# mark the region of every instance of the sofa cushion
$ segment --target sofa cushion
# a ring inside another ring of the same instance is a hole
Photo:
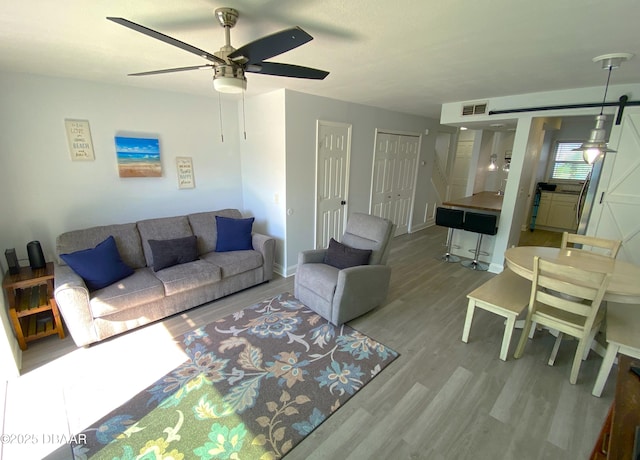
[[[197,239],[195,235],[186,237],[164,240],[148,240],[154,261],[153,270],[157,272],[162,269],[176,265],[194,261],[198,258]]]
[[[367,265],[371,256],[372,250],[368,249],[357,249],[343,244],[331,238],[326,252],[324,258],[324,263],[340,269],[361,265]]]
[[[96,291],[91,294],[90,305],[93,317],[101,317],[154,301],[162,299],[165,295],[164,288],[162,282],[155,277],[151,269],[147,268],[136,269],[134,274],[118,282]]]
[[[139,233],[135,223],[128,223],[94,227],[66,232],[59,235],[56,240],[56,254],[70,253],[89,248],[92,248],[110,236],[114,236],[121,258],[126,264],[135,269],[144,267],[146,264]],[[63,265],[66,263],[60,258],[59,263]]]
[[[238,219],[228,218],[220,216],[216,216],[217,238],[216,247],[216,251],[220,252],[244,250],[252,250],[252,226],[254,221],[254,217],[243,219]]]
[[[169,267],[155,273],[156,277],[163,283],[166,295],[171,295],[206,285],[215,283],[221,280],[221,268],[201,260],[195,260],[195,261]]]
[[[147,267],[154,267],[153,256],[148,241],[149,239],[162,240],[180,238],[194,235],[190,226],[186,216],[172,217],[149,219],[137,222],[137,226],[140,233],[141,240]]]
[[[243,217],[238,209],[224,209],[216,211],[196,213],[188,215],[189,222],[193,232],[198,237],[198,250],[200,255],[216,250],[217,235],[216,216],[239,219]]]
[[[123,262],[118,251],[115,240],[113,236],[109,237],[92,249],[86,249],[66,254],[60,254],[60,256],[84,281],[90,291],[98,290],[133,274],[134,270]]]
[[[202,259],[221,268],[222,277],[225,278],[257,268],[261,267],[263,263],[262,253],[254,250],[244,250],[246,251],[212,252],[201,256]]]

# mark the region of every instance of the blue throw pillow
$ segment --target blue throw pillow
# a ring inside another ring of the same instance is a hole
[[[216,244],[216,252],[223,252],[241,250],[252,250],[252,225],[255,218],[238,219],[216,216],[217,239]]]
[[[119,254],[114,237],[110,236],[105,240],[98,244],[95,248],[82,250],[67,254],[60,254],[60,256],[77,274],[83,278],[89,290],[93,291],[105,287],[134,273],[134,270],[123,262]]]

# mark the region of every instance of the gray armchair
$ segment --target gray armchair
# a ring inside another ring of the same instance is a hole
[[[369,311],[383,303],[387,296],[391,271],[391,267],[386,264],[395,226],[387,219],[360,213],[354,213],[349,217],[346,230],[341,240],[343,244],[352,248],[372,250],[368,265],[361,265],[340,269],[324,263],[327,249],[310,250],[299,253],[298,262],[294,286],[294,295],[304,304],[335,325],[340,325]]]

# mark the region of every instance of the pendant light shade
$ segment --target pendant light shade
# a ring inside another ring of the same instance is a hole
[[[596,118],[596,124],[590,133],[589,139],[573,151],[583,151],[583,158],[586,163],[591,164],[603,157],[606,152],[616,152],[615,150],[609,149],[606,140],[606,133],[604,127],[606,117],[603,113],[605,103],[612,69],[619,67],[622,62],[630,59],[634,55],[629,53],[614,53],[595,57],[593,61],[602,63],[602,68],[608,70],[608,75],[600,113]]]
[[[596,125],[594,129],[592,129],[588,140],[582,143],[582,145],[574,150],[583,152],[583,158],[586,163],[592,164],[600,158],[604,153],[611,152],[616,152],[615,150],[608,148],[608,147],[605,137],[606,135],[604,125],[606,119],[606,115],[598,115],[596,118]]]

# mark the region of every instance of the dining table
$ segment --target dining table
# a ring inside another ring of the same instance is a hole
[[[530,280],[533,276],[533,265],[535,256],[557,263],[593,271],[612,273],[610,281],[603,299],[614,302],[640,304],[640,266],[623,260],[618,260],[593,252],[571,248],[565,248],[530,246],[519,246],[507,249],[505,253],[506,265],[515,273]]]

